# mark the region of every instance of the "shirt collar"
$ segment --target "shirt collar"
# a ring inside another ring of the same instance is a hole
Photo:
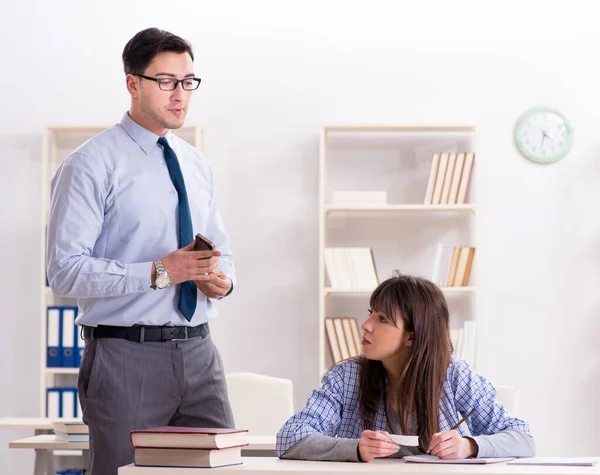
[[[120,124],[128,135],[139,145],[147,155],[157,143],[159,136],[138,124],[129,116],[128,112],[126,112],[121,120]],[[170,144],[171,141],[171,134],[169,130],[165,136]]]

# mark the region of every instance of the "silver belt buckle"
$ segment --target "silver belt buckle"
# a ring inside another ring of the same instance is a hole
[[[173,339],[170,341],[184,341],[188,339],[188,326],[184,326],[184,338]]]

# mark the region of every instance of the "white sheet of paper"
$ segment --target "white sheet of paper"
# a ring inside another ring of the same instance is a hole
[[[390,437],[396,444],[404,446],[413,446],[415,447],[419,445],[419,437],[412,435],[402,435],[390,434]]]
[[[528,458],[523,458],[517,459],[508,463],[510,465],[530,465],[553,466],[594,466],[597,462],[597,458],[591,457],[530,457]]]
[[[512,461],[515,457],[499,458],[477,458],[455,459],[440,459],[436,456],[423,454],[424,455],[412,455],[403,457],[404,461],[408,462],[438,464],[475,464],[473,465],[487,464]]]

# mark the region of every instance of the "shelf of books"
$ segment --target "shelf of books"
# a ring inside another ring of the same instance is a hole
[[[77,390],[77,377],[84,346],[79,327],[75,323],[78,311],[76,300],[55,295],[49,287],[46,275],[47,222],[48,218],[51,179],[63,160],[80,145],[107,128],[103,126],[61,126],[45,128],[43,136],[42,165],[42,179],[41,228],[40,245],[41,249],[40,280],[41,305],[40,312],[41,343],[40,376],[40,416],[53,419],[62,418],[81,418],[81,411]],[[174,132],[200,149],[202,142],[202,129],[191,125]]]
[[[471,126],[328,126],[322,130],[319,166],[319,202],[319,378],[334,362],[361,354],[361,327],[367,316],[370,295],[377,285],[392,275],[394,271],[426,278],[438,285],[445,294],[449,307],[454,354],[477,366],[477,281],[475,259],[477,244],[475,158],[475,128]]]

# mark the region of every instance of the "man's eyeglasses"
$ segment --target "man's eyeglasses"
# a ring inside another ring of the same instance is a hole
[[[179,83],[181,83],[182,89],[187,91],[191,91],[195,90],[199,87],[201,80],[200,78],[192,77],[186,78],[179,80],[175,78],[156,78],[147,76],[140,74],[134,74],[134,75],[142,78],[148,80],[154,81],[158,83],[160,89],[166,91],[172,91],[176,89]]]

